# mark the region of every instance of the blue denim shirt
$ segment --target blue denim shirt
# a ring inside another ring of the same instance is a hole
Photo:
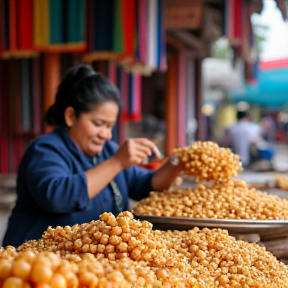
[[[95,166],[92,158],[80,151],[71,139],[66,129],[58,127],[51,133],[37,137],[27,149],[20,164],[17,179],[17,199],[16,204],[9,219],[8,226],[3,242],[3,246],[12,245],[16,247],[28,240],[40,238],[44,231],[50,226],[54,227],[58,225],[64,226],[84,223],[98,219],[103,212],[113,212],[115,208],[112,188],[109,183],[99,194],[90,200],[87,191],[87,182],[85,171]],[[152,172],[137,166],[133,166],[120,172],[114,179],[123,197],[124,210],[128,210],[128,198],[139,200],[147,196],[152,189],[151,184]],[[97,155],[99,164],[113,155],[118,150],[118,145],[112,141],[107,141],[101,153]]]

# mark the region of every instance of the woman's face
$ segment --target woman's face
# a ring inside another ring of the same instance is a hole
[[[66,123],[68,127],[69,134],[74,143],[85,153],[90,156],[93,156],[101,152],[106,141],[112,139],[112,130],[116,122],[119,109],[116,103],[111,101],[107,101],[91,110],[92,111],[82,113],[77,119],[75,116],[74,109],[71,107],[66,108],[65,113],[65,117]]]

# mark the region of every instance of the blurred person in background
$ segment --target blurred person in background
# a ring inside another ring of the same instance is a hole
[[[276,124],[272,116],[268,114],[262,117],[260,125],[262,136],[265,140],[269,142],[273,142],[276,140],[277,132],[276,127],[277,129]]]
[[[224,138],[224,146],[230,147],[235,154],[239,155],[242,162],[244,168],[247,168],[251,162],[251,146],[261,140],[261,130],[259,126],[251,121],[250,115],[248,111],[237,111],[237,123],[234,124],[227,128]]]
[[[21,161],[17,177],[17,201],[8,222],[8,226],[2,245],[12,245],[16,247],[29,240],[40,238],[48,226],[71,225],[97,220],[102,213],[111,212],[116,215],[121,212],[128,209],[128,198],[139,200],[148,196],[150,191],[161,191],[168,188],[179,174],[181,166],[174,166],[169,160],[155,172],[136,166],[153,153],[158,153],[155,145],[152,141],[145,138],[139,138],[129,139],[120,147],[112,140],[112,130],[116,122],[120,107],[120,96],[118,88],[106,78],[86,65],[79,65],[68,71],[58,88],[55,102],[48,111],[46,117],[47,124],[57,126],[52,133],[40,136],[33,141],[27,149]]]

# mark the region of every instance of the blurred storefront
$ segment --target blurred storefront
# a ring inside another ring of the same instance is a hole
[[[0,173],[15,172],[27,144],[36,136],[52,129],[45,126],[43,120],[45,112],[53,102],[58,83],[66,69],[73,65],[83,61],[91,64],[100,72],[106,75],[120,88],[123,99],[123,107],[113,138],[120,143],[130,134],[127,123],[138,124],[144,114],[150,114],[160,120],[163,133],[162,148],[164,153],[169,153],[174,147],[186,145],[195,140],[204,140],[206,136],[206,124],[202,109],[202,60],[211,54],[211,44],[224,34],[228,37],[236,55],[244,59],[246,79],[250,78],[254,59],[252,34],[250,18],[251,13],[262,11],[262,1],[230,0],[93,0],[11,0],[0,2],[0,126]]]

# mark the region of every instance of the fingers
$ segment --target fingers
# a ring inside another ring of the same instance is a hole
[[[150,150],[148,155],[151,155],[152,153],[153,152],[158,159],[162,158],[162,155],[157,146],[153,142],[148,139],[144,138],[137,138],[133,139],[136,143],[142,145],[144,147],[148,148]]]
[[[129,167],[132,165],[139,164],[146,160],[148,156],[150,156],[153,152],[159,159],[161,156],[161,154],[154,143],[148,139],[144,138],[131,138],[133,139],[126,140],[124,144],[120,147],[118,151],[116,152],[115,157],[118,158],[124,168]]]

